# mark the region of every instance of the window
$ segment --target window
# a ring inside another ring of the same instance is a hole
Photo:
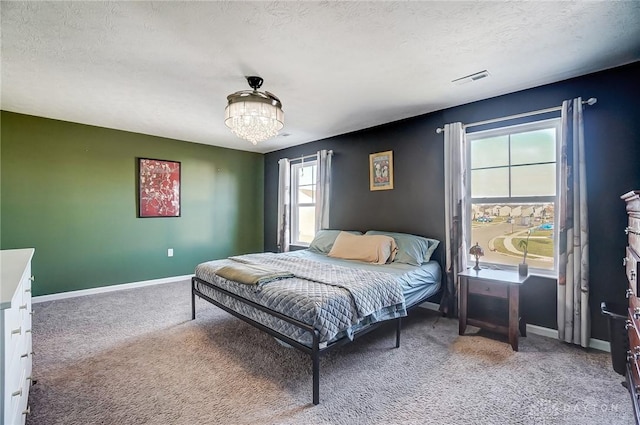
[[[484,249],[483,262],[502,267],[515,266],[523,260],[523,242],[529,234],[527,262],[532,269],[556,270],[555,259],[557,234],[554,226],[556,205],[556,142],[560,136],[560,118],[538,122],[483,131],[467,134],[470,176],[468,214],[471,240],[467,241],[470,246],[478,242]]]
[[[298,245],[308,245],[313,239],[315,235],[315,216],[316,194],[316,172],[317,174],[316,160],[295,163],[291,164],[291,244]]]

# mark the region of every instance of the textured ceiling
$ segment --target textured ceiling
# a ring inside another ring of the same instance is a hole
[[[4,110],[244,150],[266,152],[597,71],[640,59],[640,1],[520,2],[44,2],[1,2],[1,106]],[[222,123],[227,94],[248,88],[244,75],[260,75],[266,80],[262,88],[279,96],[285,111],[285,133],[256,147],[234,136]],[[451,80],[486,69],[491,77],[464,85],[453,84]]]

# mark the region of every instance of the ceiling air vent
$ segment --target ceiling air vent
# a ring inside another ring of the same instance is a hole
[[[451,81],[454,83],[458,85],[460,85],[475,81],[488,77],[490,75],[488,71],[484,70],[467,76],[465,76]]]

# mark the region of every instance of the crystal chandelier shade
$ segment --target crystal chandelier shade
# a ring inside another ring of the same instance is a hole
[[[227,97],[228,104],[225,110],[225,124],[237,136],[250,142],[255,145],[259,142],[275,137],[284,125],[284,114],[280,100],[271,93],[258,91],[263,81],[261,77],[247,77],[249,84],[253,89],[234,93]]]

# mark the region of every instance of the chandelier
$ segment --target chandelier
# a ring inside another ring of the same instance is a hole
[[[256,76],[248,76],[247,80],[249,85],[253,90],[240,91],[227,96],[228,104],[225,110],[225,124],[237,136],[250,142],[254,145],[277,135],[284,125],[284,114],[280,100],[274,95],[268,92],[261,92],[256,90],[262,86],[263,79]]]

